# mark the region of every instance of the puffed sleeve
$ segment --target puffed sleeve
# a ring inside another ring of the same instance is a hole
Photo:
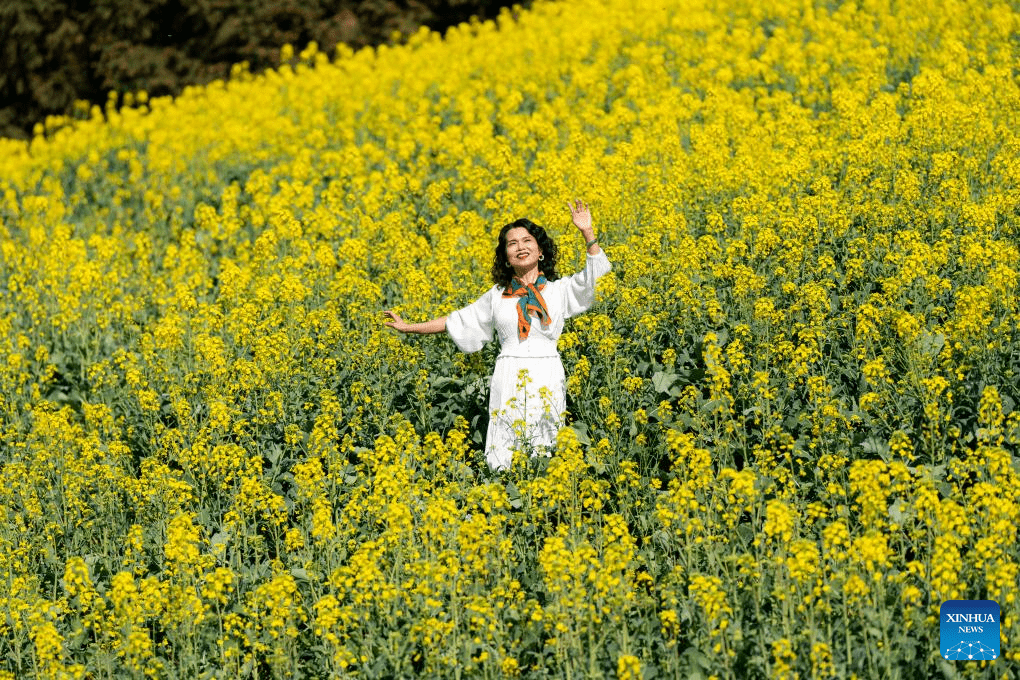
[[[446,331],[461,351],[470,353],[480,350],[484,344],[492,340],[494,329],[493,293],[498,289],[494,286],[473,303],[448,315],[446,323]]]
[[[610,271],[612,267],[604,250],[600,250],[597,255],[587,254],[585,269],[567,278],[564,285],[564,318],[569,318],[588,310],[595,302],[595,287],[597,279]]]

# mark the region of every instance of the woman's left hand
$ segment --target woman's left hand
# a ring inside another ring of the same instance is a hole
[[[590,211],[587,205],[579,200],[575,200],[573,205],[568,201],[567,205],[571,212],[573,224],[580,230],[582,234],[587,236],[593,231]]]

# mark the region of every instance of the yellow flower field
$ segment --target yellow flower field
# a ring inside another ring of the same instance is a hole
[[[1020,211],[1020,6],[999,1],[538,0],[533,9],[359,53],[308,46],[281,70],[191,89],[174,101],[133,93],[75,120],[51,119],[30,143],[0,141],[0,597],[0,678],[533,677],[592,678],[1017,678],[1020,481],[1018,242]],[[567,274],[584,265],[583,248],[563,203],[584,197],[614,271],[600,280],[596,307],[571,321],[560,341],[572,418],[552,459],[519,457],[510,472],[490,473],[481,451],[494,347],[463,355],[446,336],[402,336],[383,326],[385,308],[415,322],[449,313],[484,293],[498,228],[523,215],[551,229]],[[993,662],[944,662],[939,653],[939,605],[946,599],[995,599],[1001,607],[1001,657]]]

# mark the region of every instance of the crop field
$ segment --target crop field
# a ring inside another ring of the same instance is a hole
[[[237,66],[229,80],[191,89],[173,101],[130,92],[71,120],[51,118],[30,143],[0,141],[0,677],[79,678],[1019,678],[1020,370],[1020,9],[1015,2],[832,0],[538,0],[533,8],[372,50],[285,48],[290,64],[256,76]],[[420,322],[461,308],[486,291],[498,228],[521,216],[547,227],[560,247],[561,274],[584,266],[584,246],[564,204],[584,198],[614,270],[599,280],[596,306],[568,322],[560,341],[571,417],[551,458],[518,455],[510,471],[490,472],[482,452],[489,380],[498,343],[465,355],[444,335],[402,335],[384,326],[383,308]],[[994,599],[1001,608],[1001,656],[994,661],[946,662],[939,654],[939,605],[949,599]]]

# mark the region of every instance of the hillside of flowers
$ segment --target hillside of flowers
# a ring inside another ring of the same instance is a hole
[[[1005,2],[834,0],[538,0],[531,11],[371,50],[299,50],[299,64],[256,76],[236,67],[228,81],[123,108],[94,109],[88,121],[53,120],[31,141],[0,144],[0,678],[1017,678],[1020,493],[1020,328],[1020,86],[1020,9]],[[596,306],[570,321],[560,341],[571,415],[552,458],[519,456],[510,471],[492,473],[483,460],[488,381],[498,346],[464,355],[446,335],[402,335],[384,326],[383,308],[420,322],[463,307],[486,290],[497,230],[520,216],[548,227],[561,249],[561,274],[584,266],[584,247],[564,204],[584,198],[614,270],[599,281]],[[939,606],[947,599],[994,599],[1001,606],[1001,657],[993,662],[946,662],[939,655]]]

